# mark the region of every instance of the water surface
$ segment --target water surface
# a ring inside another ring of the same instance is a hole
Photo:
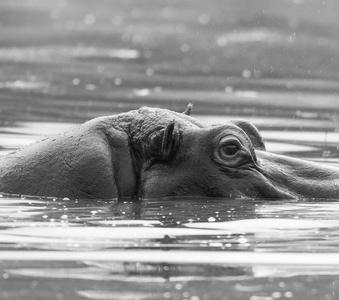
[[[276,299],[327,299],[329,291],[336,300],[338,271],[339,204],[335,201],[267,201],[247,199],[178,199],[147,200],[139,202],[109,200],[88,201],[84,200],[72,201],[60,199],[3,195],[0,208],[1,284],[3,299],[68,299]]]

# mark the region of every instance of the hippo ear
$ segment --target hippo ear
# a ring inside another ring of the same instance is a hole
[[[186,110],[182,113],[184,114],[187,115],[190,115],[192,111],[193,107],[193,104],[190,102],[187,106]]]
[[[169,123],[166,128],[159,129],[151,133],[148,137],[144,150],[148,158],[150,159],[162,161],[168,160],[172,158],[177,150],[181,142],[182,138],[182,134],[180,130],[174,121]]]
[[[258,130],[251,122],[241,119],[233,119],[235,120],[230,120],[231,123],[237,126],[243,130],[247,135],[251,141],[254,148],[260,150],[266,151],[266,148],[263,139]]]

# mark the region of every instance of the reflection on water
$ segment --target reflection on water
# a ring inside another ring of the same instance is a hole
[[[222,299],[224,292],[232,299],[309,299],[303,293],[310,290],[320,299],[331,290],[335,294],[338,270],[339,203],[328,201],[269,201],[246,199],[237,199],[229,201],[222,199],[178,199],[148,200],[139,202],[125,201],[70,201],[53,198],[20,197],[3,194],[0,203],[0,275],[2,299],[34,299],[53,296],[58,299]]]
[[[145,200],[140,202],[126,201],[90,201],[86,200],[68,201],[57,199],[39,199],[11,198],[2,198],[1,202],[0,227],[1,225],[0,242],[8,247],[18,249],[93,251],[111,249],[136,249],[197,250],[275,252],[299,252],[310,250],[317,252],[336,252],[338,244],[337,237],[339,230],[339,202],[330,202],[264,201],[248,199],[227,200],[223,199],[192,199],[188,198],[153,200]]]

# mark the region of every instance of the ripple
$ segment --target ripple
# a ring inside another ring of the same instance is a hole
[[[77,294],[85,298],[89,299],[106,300],[106,299],[111,300],[117,299],[122,300],[132,300],[151,299],[160,299],[161,296],[162,298],[162,294],[157,295],[153,293],[122,292],[103,291],[91,290],[80,290],[82,291],[77,291]]]
[[[68,252],[60,251],[25,251],[23,256],[22,251],[0,251],[0,259],[4,261],[82,261],[104,261],[150,263],[189,264],[224,264],[248,266],[260,265],[275,266],[297,266],[309,268],[316,267],[339,267],[339,253],[271,253],[249,252],[209,251],[182,251],[178,250],[174,251],[134,250],[118,250],[116,251],[72,251]]]
[[[263,43],[290,43],[295,41],[295,37],[291,34],[284,34],[281,32],[274,31],[266,29],[254,29],[252,30],[242,30],[225,34],[218,37],[217,40],[217,44],[221,47],[227,46],[235,44],[252,43],[256,43],[260,42]]]
[[[15,80],[17,81],[12,81],[0,82],[0,89],[5,89],[24,90],[42,90],[50,88],[50,83],[48,82],[35,82],[27,81]]]
[[[324,228],[339,228],[339,221],[335,220],[296,220],[284,218],[264,218],[262,219],[254,219],[240,220],[224,222],[200,222],[183,224],[183,226],[194,228],[214,229],[219,230],[226,230],[239,233],[243,231],[243,232],[250,233],[265,232],[278,231],[304,230]]]
[[[72,59],[118,59],[129,60],[138,59],[142,56],[138,50],[130,49],[105,49],[93,47],[84,47],[82,46],[72,47],[48,46],[46,47],[24,47],[0,48],[0,60],[4,60],[6,61],[10,60],[17,61],[44,61]]]

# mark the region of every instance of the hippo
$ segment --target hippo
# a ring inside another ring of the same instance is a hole
[[[246,120],[236,119],[220,124],[210,124],[190,116],[191,106],[183,113],[179,113],[165,109],[145,107],[116,115],[95,118],[64,133],[44,139],[0,158],[0,192],[29,195],[50,196],[74,199],[131,199],[161,198],[181,196],[235,198],[291,199],[316,198],[339,198],[339,169],[303,160],[266,152],[264,142],[257,128]]]

